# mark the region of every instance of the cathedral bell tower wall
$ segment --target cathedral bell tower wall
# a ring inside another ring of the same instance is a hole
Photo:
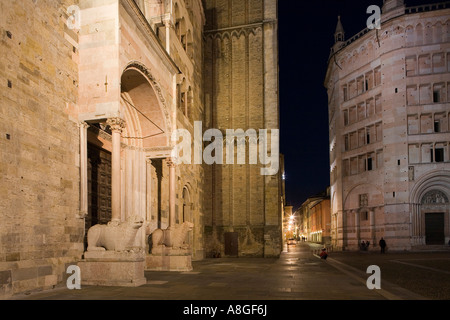
[[[206,1],[205,6],[206,23],[205,30],[205,43],[204,88],[206,115],[205,122],[207,128],[220,129],[223,133],[228,129],[256,130],[263,129],[279,129],[277,17],[277,1],[269,0],[250,0],[244,1],[220,0],[218,1]],[[220,165],[207,166],[205,173],[207,182],[211,187],[211,195],[206,202],[207,214],[205,220],[205,245],[209,255],[218,254],[236,256],[278,256],[281,251],[281,184],[280,175],[264,176],[260,173],[261,165],[250,165],[247,157],[246,164]]]

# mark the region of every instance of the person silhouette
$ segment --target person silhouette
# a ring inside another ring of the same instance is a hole
[[[326,248],[323,248],[320,254],[321,259],[322,259],[326,260],[328,256],[328,253],[326,252]]]
[[[386,241],[382,238],[384,237],[382,237],[379,242],[380,248],[381,248],[381,252],[382,254],[385,253],[386,243]]]

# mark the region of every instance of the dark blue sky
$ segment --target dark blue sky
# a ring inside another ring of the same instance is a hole
[[[365,12],[370,5],[378,5],[382,8],[383,0],[279,0],[280,107],[281,117],[281,152],[285,155],[286,187],[287,204],[297,208],[310,196],[325,190],[329,184],[329,169],[328,102],[326,90],[323,85],[325,77],[330,49],[334,42],[334,33],[337,22],[337,16],[340,14],[347,40],[366,27],[366,22],[370,15]],[[407,6],[441,2],[432,0],[405,0]]]

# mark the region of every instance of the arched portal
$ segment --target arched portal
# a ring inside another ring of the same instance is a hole
[[[122,219],[134,215],[140,215],[148,224],[152,223],[156,226],[161,226],[161,203],[163,203],[161,186],[162,182],[161,159],[149,159],[149,151],[156,149],[168,149],[170,145],[171,125],[169,114],[161,88],[147,68],[139,62],[132,62],[124,69],[121,79],[121,87],[120,114],[124,118],[126,125],[121,134],[122,143],[121,152],[121,208]],[[145,234],[142,239],[145,243]],[[153,181],[159,181],[154,185]]]
[[[416,183],[412,189],[410,194],[411,210],[411,232],[413,245],[445,245],[450,239],[450,171],[436,170],[421,177]]]
[[[428,245],[441,245],[446,243],[445,238],[445,229],[446,208],[449,202],[448,198],[446,194],[439,190],[431,190],[426,193],[422,198],[421,203],[421,212],[424,217],[425,223],[425,243]]]
[[[167,147],[170,143],[171,126],[170,125],[169,113],[164,103],[164,99],[161,95],[161,90],[146,68],[139,64],[133,63],[128,66],[123,73],[121,80],[121,104],[123,112],[130,119],[126,119],[130,126],[127,126],[127,132],[124,132],[124,137],[129,145],[138,145],[143,148],[162,147]],[[139,143],[133,142],[133,140],[141,141]]]

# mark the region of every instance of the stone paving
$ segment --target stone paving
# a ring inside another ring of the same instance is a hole
[[[441,300],[450,300],[450,250],[442,248],[441,251],[431,252],[419,252],[395,253],[381,254],[377,252],[372,252],[332,253],[330,262],[340,264],[344,263],[347,269],[360,276],[366,272],[368,266],[373,265],[379,266],[381,270],[382,288],[386,283],[394,286],[401,287],[422,296],[424,299]]]
[[[195,269],[191,272],[146,272],[147,284],[137,288],[105,287],[84,286],[79,290],[70,290],[62,288],[13,296],[12,300],[176,300],[180,301],[229,300],[234,301],[303,300],[421,300],[442,298],[424,295],[413,286],[414,292],[400,282],[395,281],[395,271],[384,272],[392,268],[398,271],[413,270],[428,274],[434,273],[445,282],[432,282],[436,287],[426,291],[437,291],[448,284],[449,269],[442,265],[433,267],[429,264],[419,268],[408,262],[408,258],[432,261],[430,257],[436,257],[436,261],[448,261],[450,253],[396,254],[387,254],[331,253],[329,260],[323,261],[313,254],[314,244],[301,243],[294,246],[289,246],[279,259],[262,259],[240,258],[209,259],[192,263]],[[366,283],[369,276],[365,271],[368,265],[379,263],[382,271],[382,290],[368,290]],[[409,282],[416,282],[415,278],[409,278]],[[387,280],[383,278],[384,274],[389,275]],[[425,282],[420,286],[426,286]],[[449,299],[445,295],[443,299]]]

